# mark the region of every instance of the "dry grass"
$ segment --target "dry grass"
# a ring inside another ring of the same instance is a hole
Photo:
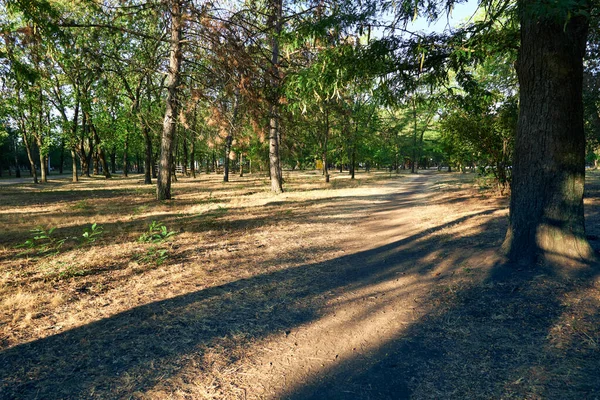
[[[423,176],[360,174],[355,182],[336,174],[332,185],[325,185],[318,174],[297,172],[286,175],[287,192],[279,197],[267,192],[266,177],[253,175],[222,184],[220,177],[201,175],[196,180],[183,178],[174,186],[175,200],[156,204],[153,187],[144,186],[138,177],[111,180],[89,179],[76,184],[56,180],[42,187],[25,184],[0,187],[0,350],[0,398],[207,398],[224,399],[277,398],[521,398],[592,399],[600,396],[596,375],[600,374],[599,326],[600,284],[592,267],[562,271],[541,266],[531,271],[507,272],[495,251],[504,236],[507,200],[482,191],[471,175],[430,173]],[[64,244],[44,253],[15,247],[31,238],[30,230],[42,226]],[[138,240],[154,220],[177,234],[155,244]],[[597,176],[593,175],[588,193],[588,226],[600,219]],[[93,222],[105,229],[94,243],[82,243],[81,235]]]

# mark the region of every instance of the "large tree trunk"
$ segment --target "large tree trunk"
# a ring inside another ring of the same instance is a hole
[[[534,10],[538,3],[532,0],[521,2],[521,47],[517,65],[520,87],[520,109],[513,164],[512,194],[510,204],[510,222],[503,248],[511,261],[521,263],[531,263],[540,259],[563,262],[593,258],[593,253],[585,237],[583,201],[585,166],[585,141],[583,123],[583,104],[582,97],[583,63],[587,35],[588,21],[584,16],[572,16],[566,23],[539,17],[539,10]]]
[[[171,171],[173,143],[178,106],[177,101],[178,89],[182,56],[181,44],[182,34],[182,13],[180,0],[171,0],[171,32],[170,55],[167,86],[168,90],[161,142],[159,168],[157,182],[157,200],[171,199]]]
[[[269,166],[271,186],[271,190],[276,193],[282,193],[283,189],[282,185],[283,181],[281,165],[279,143],[280,145],[280,137],[278,108],[277,104],[279,100],[278,96],[280,80],[279,65],[279,36],[282,30],[282,0],[273,0],[271,5],[273,14],[272,17],[273,28],[272,39],[272,67],[270,73],[271,88],[273,92],[273,96],[271,100],[269,124]]]

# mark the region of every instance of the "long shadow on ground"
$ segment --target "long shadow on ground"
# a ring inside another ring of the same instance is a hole
[[[469,215],[381,247],[321,263],[307,265],[245,279],[142,306],[78,328],[3,351],[0,356],[0,399],[42,399],[119,398],[152,388],[160,381],[172,377],[185,366],[187,358],[203,353],[224,338],[234,338],[240,343],[289,330],[325,316],[322,298],[394,280],[399,274],[411,274],[435,281],[438,288],[444,288],[444,279],[460,269],[470,253],[491,250],[499,244],[494,232],[504,232],[505,220],[494,216],[492,210]],[[600,355],[591,336],[589,345],[581,346],[583,337],[574,329],[568,335],[554,336],[556,326],[569,325],[561,320],[571,306],[563,299],[592,283],[597,265],[584,274],[566,279],[549,270],[507,272],[506,266],[496,265],[483,285],[476,285],[448,295],[448,301],[424,317],[396,338],[359,357],[342,362],[308,382],[282,395],[297,399],[499,398],[519,398],[592,399],[600,396]],[[486,217],[486,221],[476,232],[458,237],[433,233],[476,217]],[[426,258],[433,254],[448,255],[455,267],[444,275],[433,278],[431,272],[437,265]],[[589,322],[599,321],[597,304],[591,301],[582,320]]]
[[[202,352],[216,340],[223,337],[241,336],[257,338],[291,329],[301,324],[320,318],[324,314],[320,308],[324,295],[364,287],[395,278],[400,273],[426,275],[434,265],[427,263],[405,265],[405,260],[415,260],[449,245],[447,241],[441,244],[426,231],[379,248],[338,258],[327,262],[303,266],[240,280],[224,285],[141,306],[97,322],[36,341],[11,348],[0,353],[0,398],[43,398],[47,399],[92,397],[117,398],[136,391],[150,388],[161,379],[167,379],[181,368],[187,355]],[[471,215],[437,227],[441,229],[467,220]]]
[[[484,283],[455,294],[452,305],[432,312],[400,335],[373,352],[339,364],[300,387],[294,388],[283,397],[293,399],[488,399],[496,398],[561,399],[598,399],[600,395],[600,356],[597,337],[576,328],[575,324],[587,325],[591,332],[597,332],[600,316],[598,299],[577,298],[577,307],[586,309],[581,316],[570,310],[573,305],[564,300],[593,285],[595,273],[590,271],[566,280],[553,274],[551,270],[510,271],[508,266],[497,265],[495,272]]]

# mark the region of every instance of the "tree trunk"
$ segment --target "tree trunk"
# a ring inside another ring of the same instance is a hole
[[[325,182],[328,183],[330,182],[330,177],[328,169],[328,161],[327,157],[328,149],[328,139],[330,126],[329,123],[329,113],[326,107],[325,114],[325,128],[323,144],[322,153],[323,170],[323,174],[325,177]]]
[[[195,147],[196,141],[194,137],[192,137],[191,140],[190,162],[190,169],[192,177],[192,178],[196,178],[196,167],[195,162],[196,164],[195,157]]]
[[[78,182],[77,168],[76,151],[73,149],[71,149],[72,165],[72,182]]]
[[[29,162],[31,175],[35,184],[39,183],[38,180],[36,168],[31,149],[30,139],[29,141],[27,135],[25,132],[24,128],[22,128],[22,136]]]
[[[584,135],[582,89],[583,83],[583,57],[585,52],[588,24],[588,19],[575,12],[566,24],[546,17],[539,17],[538,2],[531,0],[521,2],[521,47],[517,65],[520,87],[520,106],[513,164],[512,194],[510,204],[509,226],[503,246],[510,261],[521,263],[531,263],[540,259],[565,263],[575,260],[591,259],[594,255],[585,235],[583,200],[585,167],[585,139]]]
[[[241,151],[239,154],[239,160],[240,172],[239,176],[242,177],[244,176],[244,170],[243,165],[244,161],[243,154]]]
[[[189,156],[188,150],[188,146],[187,137],[184,137],[183,144],[183,153],[182,168],[182,172],[186,177],[188,174],[188,154]]]
[[[36,142],[38,149],[40,165],[40,175],[41,181],[42,183],[46,183],[48,182],[47,177],[46,170],[45,166],[47,162],[46,156],[44,153],[43,145],[41,141],[41,136],[40,138],[37,134],[36,137]]]
[[[95,144],[97,151],[97,157],[102,167],[104,175],[106,179],[112,178],[109,170],[108,165],[104,151],[101,145],[101,141],[95,126],[92,122],[90,117],[88,115],[88,121],[90,125],[91,130],[93,134]]]
[[[145,148],[144,171],[145,176],[144,177],[144,184],[152,184],[152,168],[153,170],[152,161],[152,139],[150,135],[148,127],[144,124],[142,128],[143,138],[144,136]]]
[[[171,199],[171,170],[173,145],[178,106],[177,101],[181,62],[182,60],[182,13],[180,0],[171,0],[171,32],[170,55],[168,74],[168,81],[167,88],[168,90],[161,142],[160,155],[157,183],[157,200]]]
[[[269,112],[270,116],[269,121],[269,168],[270,174],[271,190],[276,193],[283,193],[283,181],[281,165],[279,143],[280,145],[280,134],[279,125],[278,106],[279,96],[278,96],[280,80],[279,63],[279,36],[282,30],[282,0],[272,0],[272,16],[273,30],[271,39],[272,43],[272,64],[270,80],[273,93]]]
[[[226,137],[225,145],[224,164],[224,170],[223,181],[225,182],[229,182],[229,171],[230,161],[229,156],[230,158],[231,149],[233,138],[231,134]]]

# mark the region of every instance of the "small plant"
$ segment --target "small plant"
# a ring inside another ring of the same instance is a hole
[[[88,202],[86,198],[75,203],[72,207],[75,210],[80,210],[82,211],[87,210],[92,208],[92,207]]]
[[[90,244],[96,241],[103,233],[103,227],[98,225],[96,224],[98,223],[93,223],[90,228],[86,228],[83,233],[80,239],[79,238],[81,245],[83,245]]]
[[[143,263],[153,263],[157,266],[162,265],[169,255],[167,250],[151,246],[145,254],[136,256],[137,260]]]
[[[161,243],[171,236],[175,235],[175,231],[168,231],[167,227],[163,224],[157,221],[152,221],[148,228],[148,231],[144,233],[139,237],[138,242],[147,243]]]
[[[58,239],[53,236],[53,233],[56,227],[52,227],[47,230],[41,227],[37,227],[29,231],[32,233],[32,237],[21,244],[16,246],[16,248],[22,248],[26,249],[21,254],[25,254],[31,252],[35,252],[39,255],[48,254],[57,254],[64,243],[67,239]]]
[[[86,271],[75,265],[67,265],[66,267],[57,273],[56,278],[59,280],[65,280],[74,277],[79,277],[84,276],[86,275]]]

